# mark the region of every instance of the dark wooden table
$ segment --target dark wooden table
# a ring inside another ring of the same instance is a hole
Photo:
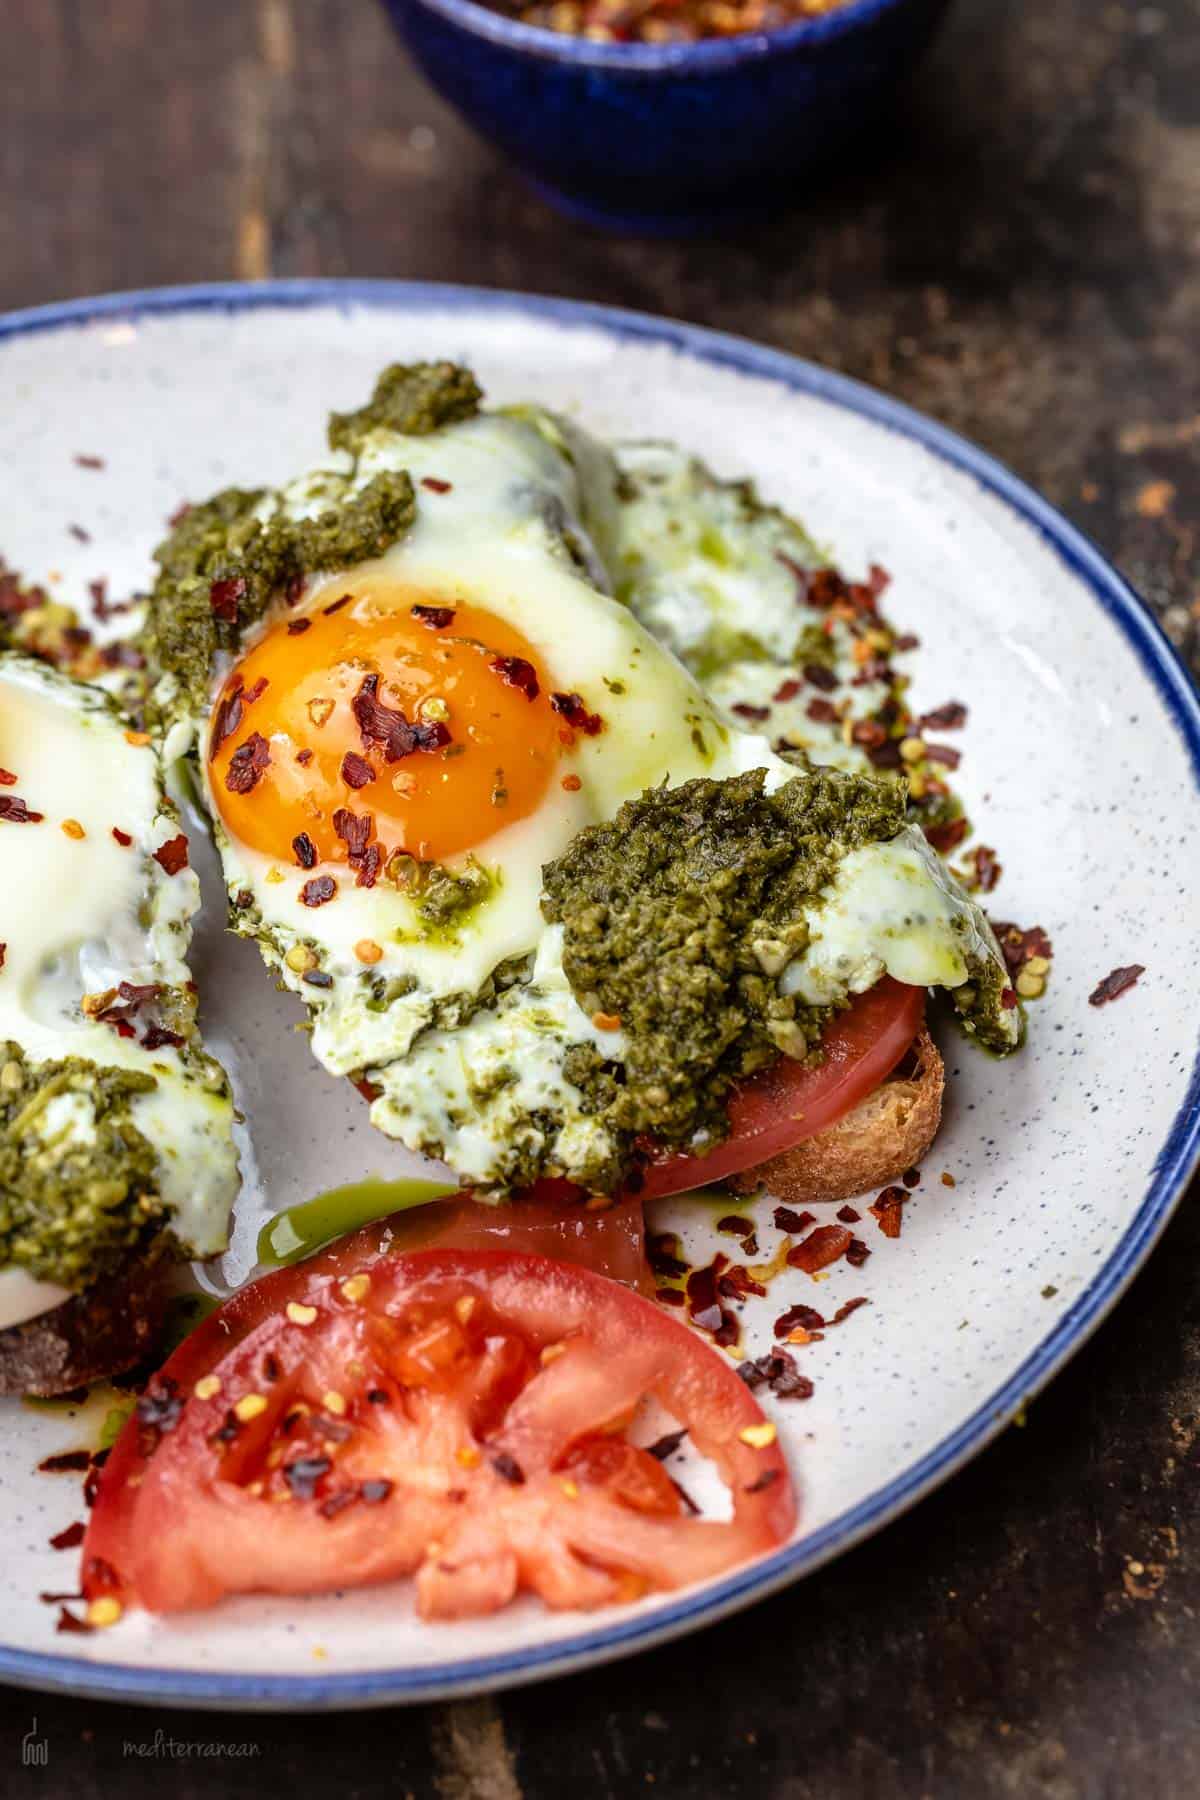
[[[661,311],[741,332],[850,371],[926,409],[996,451],[1095,536],[1141,587],[1175,642],[1200,664],[1200,475],[1200,11],[1195,0],[1101,5],[1089,0],[964,0],[893,124],[854,162],[799,195],[794,215],[717,241],[677,244],[610,239],[557,220],[428,93],[365,0],[6,0],[0,16],[0,307],[124,287],[234,276],[341,274],[435,278],[552,292]],[[1149,1267],[1092,1343],[1015,1429],[916,1513],[799,1588],[682,1644],[542,1688],[434,1710],[323,1718],[211,1718],[0,1692],[0,1787],[15,1800],[36,1796],[256,1794],[435,1795],[451,1800],[579,1800],[642,1793],[765,1800],[1152,1799],[1200,1794],[1200,1544],[1197,1540],[1200,1220],[1186,1204]],[[23,1769],[18,1748],[35,1714],[49,1764]],[[124,1740],[150,1741],[160,1727],[180,1753],[130,1758]],[[213,1744],[257,1744],[257,1756],[216,1759]]]

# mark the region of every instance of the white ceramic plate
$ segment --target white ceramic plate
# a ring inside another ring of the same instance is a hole
[[[95,1441],[97,1402],[70,1414],[4,1403],[0,1495],[0,1678],[135,1699],[221,1705],[352,1706],[492,1688],[583,1665],[701,1625],[803,1574],[887,1521],[988,1442],[1093,1329],[1147,1254],[1188,1176],[1200,1136],[1195,895],[1200,889],[1200,707],[1184,673],[1136,597],[1077,531],[982,453],[878,394],[774,352],[670,323],[556,302],[445,288],[338,283],[185,290],[80,303],[0,320],[0,551],[82,604],[87,580],[105,574],[116,593],[146,582],[150,549],[177,502],[231,482],[279,481],[320,455],[325,410],[357,402],[385,361],[436,356],[470,360],[496,402],[531,397],[574,412],[602,433],[674,437],[800,514],[848,571],[878,560],[892,572],[891,615],[921,636],[917,708],[960,697],[970,705],[960,789],[1006,869],[995,912],[1049,930],[1057,950],[1049,997],[1034,1010],[1026,1054],[1000,1066],[948,1039],[948,1117],[897,1242],[864,1223],[874,1254],[861,1273],[840,1264],[822,1283],[792,1271],[746,1314],[751,1351],[765,1348],[781,1308],[803,1298],[826,1313],[860,1292],[872,1303],[804,1355],[815,1397],[775,1409],[803,1504],[799,1535],[785,1550],[702,1589],[589,1618],[550,1615],[531,1601],[489,1620],[422,1627],[403,1587],[301,1602],[248,1598],[179,1622],[130,1617],[112,1632],[62,1638],[38,1592],[75,1586],[75,1557],[48,1548],[48,1537],[82,1514],[78,1478],[35,1473],[47,1453]],[[371,1132],[355,1095],[319,1072],[252,948],[224,935],[213,907],[195,948],[210,1041],[232,1070],[249,1125],[246,1191],[234,1260],[244,1259],[264,1214],[364,1173],[405,1174],[412,1160]],[[1086,996],[1115,964],[1145,963],[1140,986],[1101,1011]],[[673,1209],[693,1249],[715,1242],[711,1206]],[[764,1207],[760,1240],[768,1254],[777,1238]],[[80,467],[78,453],[102,455],[102,470]]]

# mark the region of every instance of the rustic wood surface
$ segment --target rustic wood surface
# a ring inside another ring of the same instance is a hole
[[[1089,530],[1134,579],[1195,666],[1200,658],[1195,536],[1200,524],[1200,13],[1195,0],[1100,5],[1094,0],[963,0],[892,125],[849,164],[800,190],[793,215],[715,241],[675,244],[612,239],[559,221],[428,92],[365,0],[6,0],[0,15],[0,307],[194,278],[309,274],[435,278],[552,292],[669,313],[751,335],[865,377],[953,424],[999,454]],[[325,1718],[212,1718],[0,1692],[0,1787],[15,1800],[30,1796],[260,1795],[264,1790],[502,1800],[657,1794],[768,1800],[1125,1800],[1200,1794],[1200,1544],[1197,1540],[1200,1222],[1186,1205],[1130,1295],[1027,1420],[903,1522],[794,1591],[673,1647],[538,1689],[433,1710]],[[25,1769],[18,1748],[35,1715],[49,1763]],[[213,1746],[242,1744],[258,1755],[216,1758]]]

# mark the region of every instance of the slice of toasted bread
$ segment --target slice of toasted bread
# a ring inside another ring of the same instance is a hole
[[[168,1297],[168,1259],[153,1249],[123,1270],[31,1320],[0,1331],[0,1396],[23,1395],[50,1397],[123,1372],[149,1355],[161,1336]]]
[[[886,1185],[923,1159],[940,1125],[945,1066],[935,1044],[924,1026],[902,1065],[907,1073],[890,1078],[834,1125],[764,1163],[730,1178],[728,1185],[741,1194],[764,1188],[782,1201],[793,1204],[844,1200]],[[912,1056],[917,1062],[910,1074]]]

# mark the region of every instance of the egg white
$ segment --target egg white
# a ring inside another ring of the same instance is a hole
[[[163,794],[159,761],[150,745],[133,741],[105,695],[29,658],[0,654],[0,767],[18,776],[17,784],[0,791],[18,795],[44,819],[32,825],[0,820],[0,941],[7,946],[0,972],[0,1038],[17,1042],[31,1063],[70,1057],[151,1074],[156,1087],[132,1100],[131,1117],[158,1155],[160,1188],[177,1238],[193,1254],[206,1257],[223,1249],[239,1177],[232,1138],[233,1104],[219,1068],[193,1047],[150,1050],[82,1013],[82,997],[127,983],[181,988],[190,979],[185,954],[200,896],[196,876],[188,867],[168,876],[152,853],[180,832],[179,818]],[[0,1272],[0,1328],[58,1303],[64,1291],[11,1268]],[[85,1096],[71,1093],[52,1101],[40,1119],[43,1136],[64,1132],[86,1144],[94,1134],[94,1118]],[[64,820],[83,827],[83,838],[64,833]],[[115,826],[133,840],[125,847],[112,836]]]

